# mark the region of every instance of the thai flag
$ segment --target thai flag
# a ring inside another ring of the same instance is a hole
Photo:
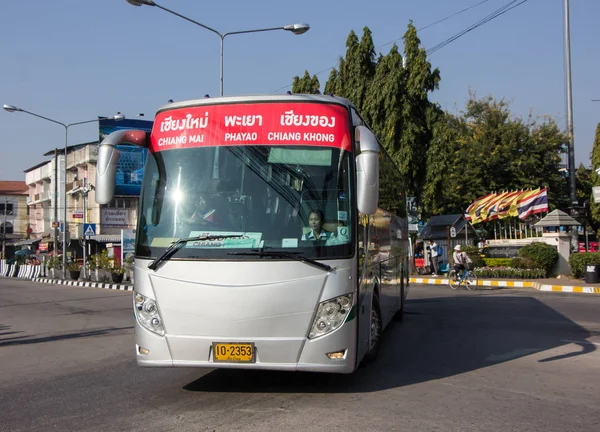
[[[548,207],[547,188],[543,188],[538,192],[530,196],[526,199],[518,204],[518,208],[519,218],[523,220],[529,216],[535,214],[548,211]]]
[[[475,214],[476,206],[479,206],[481,203],[486,201],[491,198],[494,194],[488,194],[478,198],[470,204],[466,210],[464,215],[466,220],[470,221],[477,218]]]
[[[476,203],[474,210],[470,212],[473,218],[472,223],[476,224],[477,223],[485,221],[486,217],[486,207],[496,199],[498,195],[495,193],[491,193],[486,196]]]
[[[511,193],[507,196],[499,203],[498,208],[497,217],[492,219],[501,218],[505,218],[509,216],[509,212],[511,207],[521,195],[523,192],[522,190],[518,190]]]

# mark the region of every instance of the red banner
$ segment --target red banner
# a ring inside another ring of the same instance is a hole
[[[156,117],[151,136],[150,150],[154,152],[175,149],[209,146],[263,145],[299,145],[336,147],[347,151],[351,150],[350,132],[347,109],[340,105],[317,103],[246,103],[235,104],[209,105],[175,109],[159,113]]]

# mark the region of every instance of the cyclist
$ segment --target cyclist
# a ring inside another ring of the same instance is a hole
[[[462,274],[466,268],[466,265],[471,263],[472,261],[465,252],[461,252],[461,246],[457,244],[454,248],[453,258],[455,274],[456,279],[459,279]]]

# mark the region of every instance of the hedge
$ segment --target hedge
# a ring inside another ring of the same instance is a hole
[[[600,265],[600,252],[585,252],[581,253],[574,253],[570,255],[569,262],[571,272],[575,277],[580,278],[584,277],[585,269],[585,265]]]
[[[545,269],[527,269],[505,268],[478,268],[474,270],[474,271],[478,277],[487,278],[498,278],[521,279],[532,279],[541,278],[545,277],[546,273]]]
[[[511,264],[512,258],[483,258],[486,267],[516,267],[512,265]]]
[[[519,249],[519,257],[533,261],[536,265],[536,267],[543,269],[548,273],[557,261],[559,255],[556,248],[543,242],[534,242]]]

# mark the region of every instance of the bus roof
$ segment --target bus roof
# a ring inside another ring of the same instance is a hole
[[[202,98],[170,103],[159,108],[157,114],[164,111],[169,110],[194,106],[234,103],[261,102],[283,102],[287,101],[292,102],[306,101],[324,103],[333,103],[345,106],[349,108],[354,106],[348,99],[336,96],[322,95],[298,94],[273,95],[271,94],[259,94],[255,95],[246,95],[230,96],[208,97]]]

